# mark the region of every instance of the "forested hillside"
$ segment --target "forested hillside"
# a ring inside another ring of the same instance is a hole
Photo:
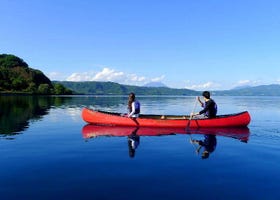
[[[58,83],[53,85],[48,77],[44,75],[44,73],[39,70],[28,67],[30,66],[20,58],[16,56],[7,54],[0,54],[0,93],[17,93],[40,94],[71,94],[71,91],[67,89],[62,85]]]
[[[106,95],[125,95],[131,93],[129,92],[134,92],[138,95],[199,95],[201,92],[185,89],[174,89],[166,87],[142,87],[138,86],[124,85],[112,82],[97,82],[95,81],[83,82],[58,81],[60,82],[53,82],[62,84],[66,87],[69,88],[77,93],[82,94]]]

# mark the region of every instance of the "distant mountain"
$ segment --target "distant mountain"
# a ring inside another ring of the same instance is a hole
[[[148,83],[142,86],[147,87],[168,87],[166,85],[161,82],[150,82]]]
[[[201,91],[198,91],[186,89],[179,89],[164,87],[156,87],[138,86],[124,85],[112,82],[102,82],[92,81],[82,82],[60,81],[56,81],[53,83],[59,83],[72,90],[77,94],[83,94],[106,95],[126,95],[130,93],[130,92],[134,92],[138,95],[177,95],[194,96],[201,95]],[[248,87],[244,88],[219,91],[210,91],[212,94],[212,96],[280,96],[280,85],[275,84],[273,85],[263,85],[252,87]]]
[[[212,92],[216,95],[220,95],[235,96],[280,96],[280,85],[278,84],[272,84],[270,85],[263,85],[251,87],[242,88],[238,89],[226,90],[222,91],[218,91]]]
[[[72,90],[77,94],[84,94],[105,95],[126,95],[130,93],[130,92],[134,92],[138,95],[184,95],[189,96],[198,95],[202,92],[193,91],[195,90],[183,89],[173,89],[166,87],[151,87],[124,85],[113,82],[106,82],[88,81],[84,82],[62,81],[56,81],[53,83],[59,83]]]

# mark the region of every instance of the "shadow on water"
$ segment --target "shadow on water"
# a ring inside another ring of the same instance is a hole
[[[217,140],[216,136],[221,136],[236,139],[242,142],[247,143],[249,139],[250,134],[250,130],[246,127],[238,128],[213,128],[191,129],[187,130],[183,128],[163,128],[141,127],[129,127],[107,126],[102,126],[87,124],[82,129],[82,136],[86,141],[93,138],[105,136],[110,137],[127,137],[128,141],[128,147],[129,157],[133,158],[138,147],[140,143],[140,137],[145,136],[158,136],[171,135],[184,134],[190,138],[190,144],[193,145],[197,154],[201,153],[201,158],[208,158],[211,153],[215,150],[217,144]],[[196,135],[204,138],[200,140],[196,140],[192,138],[192,135]]]
[[[10,137],[19,134],[25,130],[29,127],[30,121],[35,121],[40,120],[43,116],[48,114],[49,110],[52,106],[59,106],[64,104],[67,99],[65,98],[56,97],[36,96],[0,96],[0,137],[7,139],[14,139]]]

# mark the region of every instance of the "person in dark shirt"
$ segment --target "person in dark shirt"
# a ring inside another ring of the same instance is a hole
[[[202,93],[203,99],[204,97],[204,102],[201,101],[200,97],[197,97],[198,102],[200,103],[203,108],[200,112],[194,113],[192,113],[193,116],[200,115],[204,114],[207,118],[215,118],[217,113],[217,105],[214,100],[210,98],[210,93],[209,91],[205,91]]]
[[[212,153],[215,149],[217,144],[216,135],[209,134],[205,134],[204,136],[204,140],[196,140],[192,139],[189,141],[193,144],[198,144],[199,146],[196,150],[197,153],[199,154],[200,149],[203,147],[204,147],[204,149],[201,155],[201,158],[204,159],[208,158],[211,152]]]

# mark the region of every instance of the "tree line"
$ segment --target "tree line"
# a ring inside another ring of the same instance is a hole
[[[63,81],[57,81],[53,83],[59,83],[63,85],[68,88],[69,88],[77,94],[82,94],[103,95],[126,95],[130,93],[130,92],[134,92],[138,95],[183,95],[187,96],[198,95],[202,92],[186,89],[177,89],[165,87],[152,87],[136,86],[119,84],[114,82],[110,82],[88,81],[83,82]]]

